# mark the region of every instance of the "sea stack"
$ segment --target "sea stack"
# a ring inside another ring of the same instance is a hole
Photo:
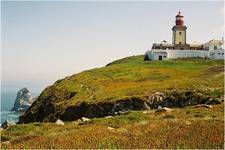
[[[24,88],[20,89],[17,93],[17,96],[15,101],[14,106],[12,109],[12,111],[18,111],[22,112],[27,110],[31,105],[34,101],[36,99],[32,96],[30,91],[26,88]]]

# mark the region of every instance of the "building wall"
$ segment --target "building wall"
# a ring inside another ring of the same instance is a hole
[[[164,60],[168,59],[168,53],[166,52],[167,50],[162,49],[159,49],[155,50],[151,50],[146,52],[145,55],[147,55],[150,60],[159,60],[159,56],[162,56],[162,60]]]
[[[216,50],[209,52],[209,56],[212,60],[213,59],[219,60],[224,59],[224,54],[225,56],[224,51],[223,49],[219,49],[221,50]]]
[[[173,59],[178,58],[192,58],[196,57],[203,58],[209,58],[209,53],[207,51],[201,50],[173,50],[169,51],[168,49],[167,54],[168,52],[168,58],[173,58],[171,59],[175,58]]]
[[[224,45],[217,45],[207,44],[209,43],[203,45],[203,47],[204,49],[209,51],[212,52],[213,51],[219,49],[224,49]],[[215,46],[216,46],[216,48],[215,50]]]
[[[175,44],[185,44],[187,43],[185,42],[186,40],[186,34],[185,36],[186,32],[186,31],[177,30],[176,32],[175,30]],[[181,33],[181,34],[180,35],[180,33]],[[182,43],[180,43],[180,42],[181,42]]]
[[[163,60],[168,59],[185,58],[209,58],[210,56],[208,51],[202,50],[164,50],[154,49],[149,51],[148,52],[147,50],[146,55],[148,55],[149,59],[152,60],[158,60],[160,52],[162,54],[163,52],[167,54],[166,57],[163,57]]]
[[[153,60],[159,60],[160,55],[162,59],[162,60],[166,60],[167,58],[168,57],[164,54],[159,54],[155,53],[157,54],[153,55]]]

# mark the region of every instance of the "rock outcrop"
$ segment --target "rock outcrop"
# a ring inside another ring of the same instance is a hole
[[[110,116],[124,114],[128,113],[129,110],[143,110],[156,109],[160,106],[162,111],[167,111],[172,110],[169,108],[178,107],[183,108],[181,107],[190,106],[200,104],[204,104],[209,101],[210,97],[194,91],[183,91],[181,92],[175,91],[166,93],[161,93],[155,92],[157,93],[144,97],[132,97],[119,100],[115,102],[106,102],[93,104],[89,104],[85,102],[83,102],[77,105],[67,107],[65,110],[61,109],[60,106],[55,105],[48,100],[44,101],[47,103],[42,103],[38,110],[35,112],[30,110],[26,111],[24,115],[20,117],[19,122],[22,123],[27,123],[39,121],[50,122],[54,122],[59,118],[64,121],[73,121],[78,119],[82,117],[90,118]],[[215,98],[213,102],[220,103],[220,101]]]
[[[22,112],[27,110],[35,100],[36,99],[32,96],[30,91],[26,88],[23,88],[19,90],[17,94],[16,101],[15,99],[14,108],[13,106],[12,111],[20,111]]]
[[[2,123],[1,127],[2,129],[6,129],[11,126],[15,125],[15,123],[10,122],[7,120],[3,123]]]

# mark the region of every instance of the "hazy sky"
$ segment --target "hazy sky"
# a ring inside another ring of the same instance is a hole
[[[184,15],[187,28],[187,42],[197,41],[203,43],[208,41],[213,38],[220,39],[223,35],[223,9],[224,5],[223,1],[205,2],[155,2],[153,1],[145,2],[61,2],[1,2],[1,9],[1,69],[2,87],[14,87],[18,88],[27,87],[32,89],[37,88],[43,88],[57,80],[84,70],[103,66],[112,61],[121,58],[132,55],[144,54],[146,50],[150,48],[153,42],[158,42],[165,40],[171,42],[172,38],[172,31],[171,29],[174,24],[176,14],[179,10]]]

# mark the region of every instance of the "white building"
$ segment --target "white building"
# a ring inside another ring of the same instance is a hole
[[[153,50],[148,50],[145,54],[145,60],[164,60],[168,59],[185,58],[197,58],[212,59],[221,60],[219,59],[224,59],[224,49],[219,49],[210,51],[208,50],[173,50],[167,49],[169,50],[161,49],[151,49]]]
[[[209,53],[209,57],[210,59],[214,59],[219,60],[220,59],[224,59],[224,49],[216,49],[218,50],[210,51],[212,52],[208,51]]]
[[[210,40],[211,41],[205,43],[204,45],[203,43],[203,49],[207,50],[211,52],[215,50],[224,49],[224,40],[217,40],[214,39]]]
[[[175,24],[172,29],[173,33],[173,42],[171,43],[166,42],[168,41],[164,41],[160,43],[153,43],[152,49],[147,51],[145,54],[144,60],[164,60],[168,59],[185,58],[194,58],[215,59],[224,59],[224,40],[211,40],[205,44],[201,44],[197,42],[192,42],[194,43],[188,44],[186,42],[186,31],[187,27],[184,24],[184,16],[182,16],[180,12],[176,15],[176,19]]]
[[[153,49],[151,50],[150,50],[145,53],[146,57],[144,57],[149,59],[147,60],[164,60],[168,59],[185,58],[201,58],[208,59],[210,58],[209,51],[201,50],[169,50],[157,49]]]
[[[212,59],[224,59],[224,42],[223,38],[222,40],[217,40],[213,39],[203,45],[203,48],[207,51],[209,52],[209,58]]]

